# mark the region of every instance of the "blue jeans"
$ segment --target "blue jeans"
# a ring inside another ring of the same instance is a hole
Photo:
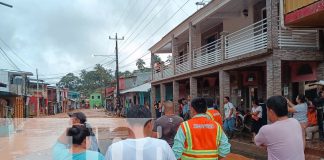
[[[232,118],[226,119],[225,120],[223,125],[225,132],[230,132],[234,131],[235,119],[233,116]]]

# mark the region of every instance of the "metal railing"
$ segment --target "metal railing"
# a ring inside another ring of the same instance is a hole
[[[188,53],[181,56],[175,58],[176,74],[182,73],[186,72],[190,70],[190,64],[191,62],[189,60],[189,54]]]
[[[220,61],[221,59],[221,40],[219,39],[215,41],[198,48],[193,51],[193,68],[198,68],[213,64],[214,64]]]
[[[267,19],[264,19],[260,21],[250,25],[242,29],[225,36],[225,59],[229,59],[238,56],[262,49],[266,49],[267,47]]]
[[[316,30],[286,30],[279,27],[278,44],[280,48],[286,47],[303,48],[315,48],[313,49],[319,48],[319,40],[318,31]]]
[[[172,64],[171,62],[170,64],[163,66],[163,78],[167,78],[173,76],[174,75],[173,71],[174,73],[173,69]]]
[[[154,70],[153,74],[153,78],[154,80],[158,80],[162,79],[162,72],[158,69],[159,70]]]

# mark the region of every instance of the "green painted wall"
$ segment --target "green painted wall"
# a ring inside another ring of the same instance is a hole
[[[103,103],[102,102],[102,95],[98,93],[95,93],[91,94],[89,98],[90,108],[94,108],[97,104],[98,107],[101,107]]]

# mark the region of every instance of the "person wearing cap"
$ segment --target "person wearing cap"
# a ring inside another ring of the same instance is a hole
[[[308,108],[307,116],[308,118],[308,122],[306,130],[306,140],[312,140],[313,134],[313,133],[318,131],[317,119],[317,115],[315,106],[313,105],[311,101],[309,101]]]
[[[227,137],[222,128],[218,123],[210,119],[206,113],[207,107],[205,99],[198,97],[199,98],[194,98],[191,102],[190,108],[191,114],[193,117],[189,120],[181,123],[174,140],[174,144],[172,148],[175,154],[176,158],[184,160],[188,159],[192,160],[197,159],[197,160],[206,159],[220,159],[227,156],[230,152],[230,144]]]
[[[176,160],[176,159],[172,150],[167,142],[161,139],[151,138],[153,125],[152,123],[152,119],[150,110],[143,106],[135,106],[131,107],[126,116],[127,117],[126,121],[128,126],[129,138],[117,142],[110,145],[106,153],[105,158],[107,160],[132,160],[136,159],[145,160]]]
[[[76,112],[74,113],[68,113],[69,116],[71,121],[72,125],[83,125],[88,128],[89,128],[90,134],[90,142],[91,144],[89,150],[96,151],[100,152],[99,146],[95,135],[91,128],[90,124],[86,123],[87,122],[87,118],[85,114],[82,112]]]

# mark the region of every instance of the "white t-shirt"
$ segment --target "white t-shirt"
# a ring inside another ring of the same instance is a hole
[[[114,143],[109,147],[107,153],[106,151],[105,159],[108,160],[176,160],[175,156],[172,150],[167,142],[163,140],[147,137],[148,138],[134,139],[128,139],[124,140]]]
[[[229,103],[224,104],[224,108],[225,118],[228,118],[231,110],[233,107],[235,109],[233,104],[231,102],[227,102]],[[231,117],[234,117],[234,112],[233,112]]]
[[[259,113],[257,116],[260,118],[262,118],[262,107],[260,106],[256,106],[258,107],[252,107],[252,113],[260,112]]]
[[[278,121],[272,124],[266,125],[260,128],[259,132],[255,137],[255,142],[257,146],[263,145],[267,147],[268,156],[268,160],[305,160],[304,149],[303,143],[302,130],[300,124],[297,120],[293,118],[289,118],[289,119]]]

